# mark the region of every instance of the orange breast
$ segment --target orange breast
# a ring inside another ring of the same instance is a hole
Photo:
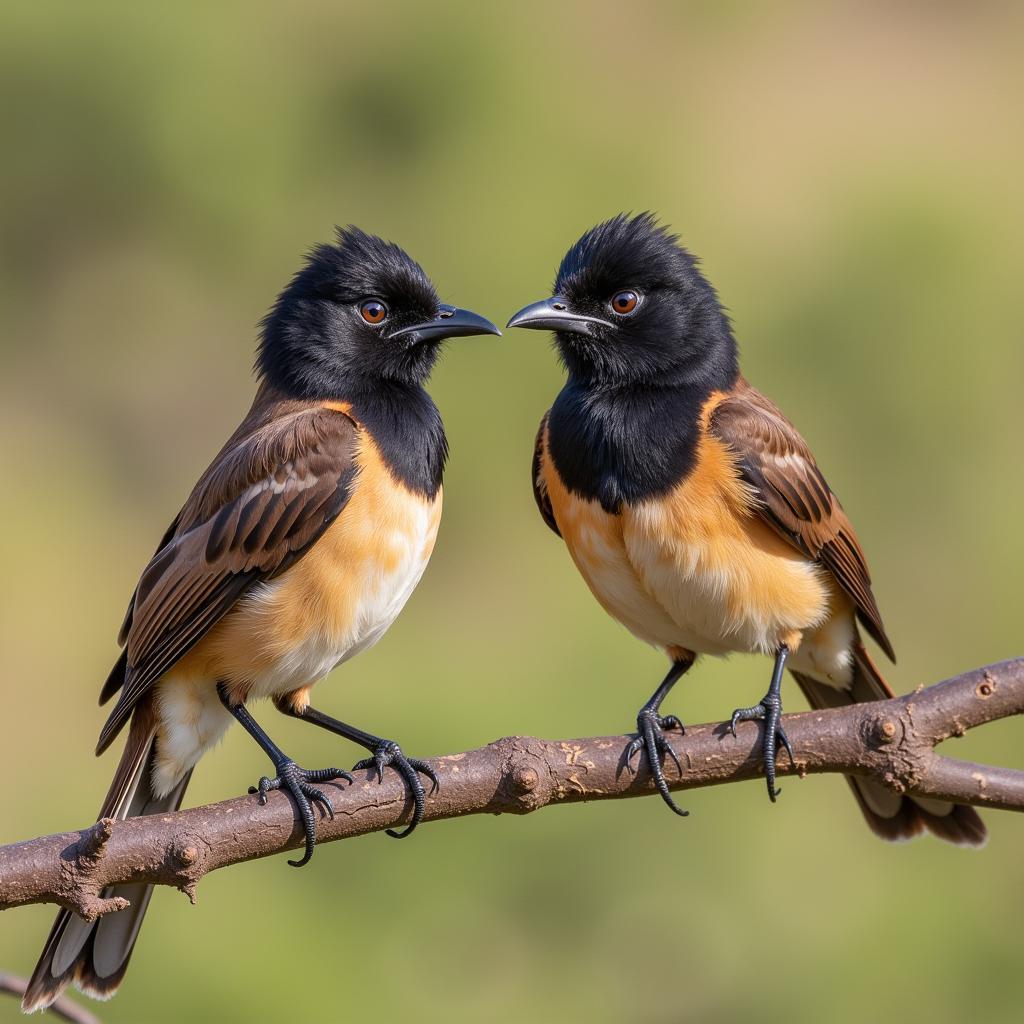
[[[541,468],[556,523],[574,562],[595,597],[605,610],[639,638],[658,646],[667,647],[676,644],[676,625],[646,590],[630,558],[624,542],[622,516],[608,514],[597,501],[583,499],[569,492],[554,467],[545,438]]]
[[[229,681],[237,697],[265,696],[291,692],[315,682],[336,665],[376,642],[391,624],[420,579],[432,551],[441,515],[441,492],[432,501],[408,491],[391,476],[372,441],[364,437],[356,459],[359,467],[351,497],[340,515],[304,557],[278,579],[255,587],[174,672]]]
[[[696,467],[670,494],[623,507],[619,515],[609,515],[596,503],[570,494],[559,479],[545,445],[541,465],[556,521],[578,568],[602,606],[639,637],[661,648],[682,648],[698,653],[722,654],[731,651],[771,651],[784,641],[798,647],[803,631],[818,626],[827,615],[831,591],[826,575],[779,537],[752,512],[750,493],[739,477],[730,453],[719,440],[704,434],[698,445]]]

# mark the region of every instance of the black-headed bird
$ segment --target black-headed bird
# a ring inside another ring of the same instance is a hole
[[[507,326],[552,331],[569,378],[540,425],[533,458],[533,491],[544,522],[563,540],[586,583],[605,610],[638,637],[663,650],[671,662],[669,673],[637,714],[637,736],[626,749],[627,764],[641,752],[665,802],[680,815],[667,786],[663,762],[667,754],[683,773],[666,733],[683,727],[676,716],[661,714],[662,701],[699,654],[760,653],[775,658],[770,684],[760,703],[734,711],[730,722],[763,719],[763,759],[769,796],[774,802],[777,746],[790,747],[780,721],[782,676],[787,666],[815,709],[892,697],[892,693],[862,643],[858,624],[893,658],[872,589],[865,557],[848,519],[800,434],[776,406],[742,378],[732,328],[716,294],[690,254],[649,214],[617,217],[588,231],[566,254],[556,275],[555,295],[516,312]],[[972,808],[900,795],[873,780],[848,778],[870,827],[883,839],[905,839],[926,830],[955,843],[978,845],[985,839],[985,826]]]
[[[336,244],[316,247],[264,319],[257,363],[259,386],[251,410],[195,486],[139,580],[120,633],[124,651],[103,688],[100,701],[118,698],[98,740],[100,754],[128,724],[128,741],[99,816],[117,819],[178,809],[195,763],[237,720],[274,763],[274,775],[260,780],[258,792],[287,789],[297,806],[306,836],[305,854],[296,867],[309,861],[315,841],[314,804],[328,814],[331,805],[316,784],[353,776],[339,769],[305,770],[283,752],[252,717],[248,703],[269,696],[280,711],[343,736],[372,752],[356,769],[395,767],[411,790],[413,810],[406,836],[420,820],[425,802],[421,774],[438,783],[427,763],[406,756],[396,743],[343,723],[310,706],[311,687],[335,667],[378,641],[400,612],[427,566],[439,524],[447,442],[439,413],[424,387],[445,338],[500,332],[476,313],[442,304],[426,273],[400,247],[351,228],[339,232]],[[99,999],[114,994],[124,975],[153,887],[140,884],[113,887],[105,896],[128,898],[130,907],[90,923],[63,909],[58,916],[22,1002],[27,1011],[48,1006],[70,982]]]

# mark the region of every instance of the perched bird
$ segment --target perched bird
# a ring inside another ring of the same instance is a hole
[[[730,727],[750,718],[764,720],[763,757],[769,795],[774,802],[777,747],[790,748],[780,721],[782,676],[787,666],[815,709],[891,697],[892,693],[862,644],[858,624],[893,658],[872,589],[866,561],[849,520],[821,473],[807,444],[778,408],[742,378],[730,321],[694,258],[649,214],[617,217],[588,231],[566,254],[557,273],[554,297],[527,306],[512,317],[507,326],[553,331],[569,379],[541,423],[533,459],[534,496],[547,526],[563,538],[579,571],[604,609],[640,638],[664,651],[672,663],[667,675],[637,715],[637,736],[627,748],[627,764],[641,751],[665,803],[682,815],[669,793],[662,762],[666,753],[683,773],[666,733],[682,726],[677,717],[661,715],[662,701],[700,653],[758,652],[775,658],[767,695],[756,705],[734,711]],[[884,839],[905,839],[926,829],[947,840],[976,846],[985,840],[985,827],[973,808],[902,796],[871,780],[850,777],[850,785],[871,828]]]
[[[469,311],[442,304],[425,272],[399,247],[351,227],[338,233],[337,244],[316,247],[263,321],[257,364],[259,386],[251,410],[196,485],[139,580],[120,633],[124,651],[103,688],[100,702],[119,697],[99,737],[98,754],[129,724],[127,744],[99,816],[117,819],[178,809],[195,763],[236,719],[271,758],[275,775],[258,783],[261,803],[270,789],[285,788],[297,804],[307,841],[299,866],[310,860],[315,840],[314,803],[330,813],[330,804],[315,783],[353,776],[343,770],[303,770],[272,741],[248,711],[249,701],[270,696],[278,710],[343,736],[372,752],[356,769],[395,767],[404,777],[415,805],[408,834],[423,816],[424,790],[417,772],[438,783],[427,763],[406,756],[396,743],[345,724],[310,706],[311,687],[334,667],[376,643],[393,622],[424,572],[438,529],[447,443],[439,412],[424,387],[445,338],[500,333],[491,322]],[[104,894],[129,898],[131,907],[91,923],[61,910],[22,1001],[28,1012],[49,1005],[70,982],[99,999],[113,995],[123,978],[152,890],[147,885],[126,885]]]

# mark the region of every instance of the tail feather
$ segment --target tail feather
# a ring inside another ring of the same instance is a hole
[[[986,843],[987,831],[981,818],[972,807],[900,794],[871,779],[849,776],[847,780],[869,826],[876,835],[888,841],[904,841],[928,832],[941,839],[959,845],[978,847]],[[891,698],[894,694],[858,638],[854,644],[854,674],[850,689],[841,690],[796,671],[791,672],[813,709],[830,708]]]
[[[22,1000],[22,1009],[28,1013],[48,1007],[70,983],[94,998],[108,999],[117,991],[126,969],[154,888],[150,885],[136,883],[111,887],[103,891],[103,897],[122,896],[131,903],[126,909],[90,922],[63,908],[58,914]],[[119,819],[176,810],[180,807],[191,773],[187,774],[165,797],[153,797],[150,785],[155,731],[153,718],[148,706],[139,707],[133,718],[126,747],[99,816]]]

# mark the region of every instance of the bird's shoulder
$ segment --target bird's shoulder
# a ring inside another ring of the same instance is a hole
[[[739,474],[753,490],[764,514],[815,558],[834,530],[848,525],[845,515],[820,470],[808,444],[781,410],[765,396],[741,379],[733,389],[713,395],[707,404],[705,418],[707,435],[723,443],[734,458]]]
[[[175,520],[177,528],[142,573],[134,603],[136,618],[145,608],[159,580],[190,572],[217,573],[276,572],[285,567],[293,554],[308,545],[340,511],[348,497],[356,470],[360,426],[342,403],[313,403],[271,399],[259,401],[198,481]]]
[[[758,490],[761,500],[778,495],[784,502],[771,502],[771,510],[780,516],[781,525],[794,526],[798,523],[826,523],[839,506],[818,466],[810,447],[796,428],[775,404],[741,378],[732,390],[713,394],[706,405],[704,420],[708,435],[724,443],[737,459],[740,472]]]
[[[265,385],[258,393],[251,409],[200,477],[157,546],[133,594],[118,637],[119,644],[124,646],[130,633],[141,586],[166,551],[203,524],[210,526],[219,513],[233,506],[251,490],[261,490],[269,507],[271,499],[301,489],[306,490],[314,479],[327,485],[351,470],[361,427],[347,403],[291,401],[278,396]],[[226,515],[220,530],[229,526]],[[280,511],[281,501],[272,502]]]
[[[262,496],[261,503],[274,504],[274,499],[291,492],[315,489],[321,482],[327,485],[353,468],[360,427],[346,402],[304,402],[279,399],[256,403],[246,418],[200,477],[177,517],[175,535],[180,536],[207,521],[254,489]]]
[[[548,426],[550,415],[550,408],[542,417],[535,441],[532,462],[532,483],[534,498],[541,516],[545,523],[557,536],[561,536],[554,514],[547,477],[549,470],[548,441]]]
[[[828,568],[844,591],[852,598],[863,624],[891,658],[892,652],[871,587],[871,579],[865,556],[850,521],[822,473],[809,446],[793,424],[774,403],[741,378],[730,391],[715,394],[708,402],[705,419],[707,435],[722,442],[734,458],[737,475],[750,490],[756,513],[797,550]]]

